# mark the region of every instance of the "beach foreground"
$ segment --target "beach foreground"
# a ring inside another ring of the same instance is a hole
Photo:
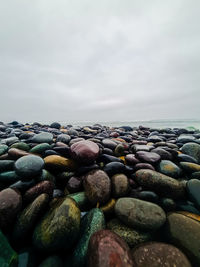
[[[0,266],[53,266],[89,267],[126,266],[140,267],[175,266],[180,267],[200,266],[200,131],[180,128],[153,129],[142,126],[136,127],[123,126],[119,127],[109,127],[98,124],[83,127],[63,126],[56,122],[49,125],[43,125],[39,123],[21,124],[14,120],[11,124],[0,123],[0,249]]]

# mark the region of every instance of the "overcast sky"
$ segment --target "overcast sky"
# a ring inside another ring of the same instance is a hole
[[[73,122],[94,121],[124,121],[162,119],[198,119],[200,114],[200,0],[194,0],[143,0],[33,0],[0,0],[0,120],[7,122],[13,120],[24,122],[30,122],[37,121],[41,122],[58,121]]]

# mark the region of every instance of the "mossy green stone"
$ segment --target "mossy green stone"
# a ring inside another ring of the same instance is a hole
[[[159,163],[158,168],[159,172],[160,172],[166,175],[171,177],[176,178],[180,177],[181,173],[181,170],[176,164],[169,160],[163,160]]]
[[[54,255],[52,256],[50,256],[43,261],[38,267],[62,267],[63,265],[62,261],[58,256]]]
[[[5,267],[17,267],[18,265],[18,257],[17,253],[13,250],[8,242],[6,237],[5,237],[1,231],[0,232],[0,266]]]
[[[72,198],[76,202],[82,212],[83,211],[88,210],[89,207],[91,207],[91,205],[85,194],[85,192],[79,192],[77,193],[69,194],[68,197]]]
[[[8,184],[8,185],[14,183],[19,180],[20,180],[20,178],[16,173],[15,171],[8,171],[0,173],[0,181],[1,183]]]
[[[2,145],[4,144],[0,145],[0,156],[4,154],[8,151],[8,146],[6,145]]]
[[[54,175],[53,175],[48,171],[44,169],[43,168],[42,173],[37,179],[38,183],[40,181],[47,181],[45,180],[50,181],[54,183],[55,183],[56,180],[55,179]]]
[[[39,144],[33,147],[30,151],[31,153],[40,154],[40,155],[44,154],[45,151],[50,149],[53,147],[47,143],[42,143],[40,144]]]
[[[59,250],[65,251],[73,246],[77,239],[79,235],[80,223],[80,218],[81,214],[77,204],[73,199],[67,197],[56,202],[44,216],[38,224],[35,229],[33,236],[33,243],[36,248],[41,251],[52,252],[61,251]]]
[[[39,196],[30,204],[19,214],[15,224],[14,226],[13,235],[13,240],[16,241],[20,241],[21,238],[22,240],[26,238],[32,229],[35,225],[37,221],[37,220],[41,214],[41,213],[46,207],[48,203],[49,199],[49,198],[48,194],[42,194]]]
[[[29,151],[30,150],[30,146],[27,144],[23,142],[17,142],[19,143],[15,143],[10,146],[10,148],[15,148],[25,151]]]
[[[137,245],[141,243],[146,242],[152,240],[153,236],[150,232],[143,232],[130,227],[123,224],[120,220],[116,219],[111,219],[107,224],[107,228],[111,230],[117,234],[122,238],[123,238],[126,243],[132,248]]]
[[[103,212],[99,209],[98,208],[94,208],[84,216],[81,220],[80,235],[80,239],[77,245],[74,250],[72,257],[66,262],[66,266],[71,266],[75,267],[84,266],[86,262],[87,251],[88,247],[89,240],[93,233],[97,232],[97,231],[105,228],[105,221]]]

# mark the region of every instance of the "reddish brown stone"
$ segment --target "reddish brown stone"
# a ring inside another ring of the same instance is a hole
[[[150,169],[155,171],[155,169],[151,164],[147,163],[139,163],[135,165],[135,169],[136,171],[140,169]]]
[[[2,228],[3,229],[8,227],[13,221],[15,217],[20,210],[22,205],[22,201],[21,194],[16,190],[9,188],[6,189],[1,191],[0,194],[0,228]]]
[[[43,181],[28,189],[24,195],[24,201],[27,202],[31,202],[36,199],[39,195],[44,193],[48,194],[50,198],[52,197],[54,188],[54,183],[50,181]]]
[[[136,157],[140,160],[147,163],[153,164],[159,162],[161,158],[160,155],[156,154],[158,153],[143,151],[140,151],[136,152]]]
[[[84,163],[88,164],[94,162],[97,157],[98,157],[99,153],[99,146],[95,143],[91,141],[85,140],[84,141],[80,141],[76,143],[74,143],[71,147],[71,153],[73,158],[78,161]]]
[[[29,155],[31,154],[26,151],[19,149],[15,148],[11,148],[8,150],[8,154],[11,158],[16,159],[17,159],[23,156]]]
[[[191,267],[191,265],[186,256],[177,248],[172,245],[158,242],[151,242],[147,243],[144,243],[138,246],[132,250],[132,254],[134,262],[135,262],[137,267],[149,267],[149,266],[153,267],[174,266]]]
[[[84,178],[84,183],[83,183],[85,191],[85,193],[87,197],[92,204],[96,204],[97,202],[104,203],[108,201],[110,197],[111,186],[111,182],[109,177],[108,176],[104,171],[100,170],[96,170],[89,172]]]
[[[87,266],[90,267],[132,267],[136,266],[133,262],[131,255],[130,250],[128,246],[123,239],[113,232],[109,230],[100,230],[92,235],[91,239],[90,239],[88,248],[88,252],[87,256],[88,256]]]
[[[125,160],[126,164],[132,166],[138,163],[140,163],[140,161],[136,158],[134,154],[129,154],[125,156]]]

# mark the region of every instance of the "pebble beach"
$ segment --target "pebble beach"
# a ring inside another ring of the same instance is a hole
[[[181,128],[152,128],[145,126],[106,126],[99,124],[84,126],[75,126],[54,122],[50,124],[32,123],[23,124],[16,121],[9,123],[0,123],[0,266],[39,267],[139,267],[196,267],[200,266],[200,130]]]

